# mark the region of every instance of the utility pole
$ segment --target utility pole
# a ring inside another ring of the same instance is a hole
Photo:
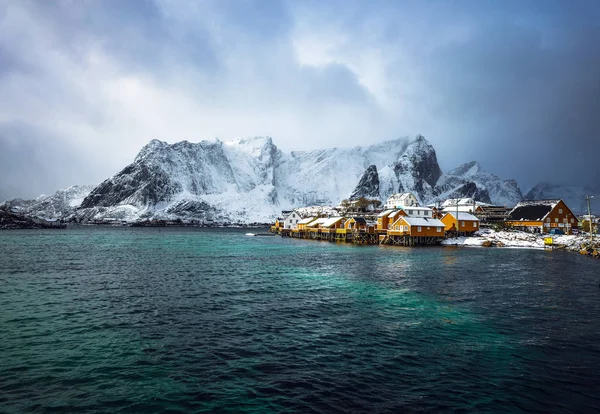
[[[459,200],[457,197],[456,202],[456,220],[457,238],[459,235]]]
[[[592,195],[586,195],[586,198],[588,210],[588,218],[590,237],[590,242],[593,242],[593,223],[591,213],[590,200],[595,197]]]

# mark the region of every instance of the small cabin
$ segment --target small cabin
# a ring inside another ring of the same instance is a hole
[[[378,214],[377,219],[377,230],[379,231],[383,231],[387,230],[388,226],[389,219],[389,215],[396,211],[392,209],[388,209]]]
[[[286,229],[297,229],[298,224],[301,219],[302,221],[302,217],[295,211],[293,211],[288,213],[286,217],[285,215],[283,220],[284,224],[283,228]]]
[[[305,230],[312,231],[317,231],[321,228],[322,224],[326,222],[329,219],[325,218],[317,218],[306,224],[305,225]]]
[[[572,234],[574,228],[576,229],[578,225],[578,221],[577,217],[566,204],[563,200],[538,200],[534,201],[524,201],[517,204],[509,214],[505,224],[510,227],[524,231],[539,233],[548,233],[554,228],[562,230],[566,234]]]
[[[299,231],[301,231],[305,230],[307,225],[311,223],[312,221],[316,220],[316,217],[307,217],[309,218],[305,218],[299,221],[297,227]]]
[[[471,234],[479,229],[479,219],[475,216],[469,213],[459,211],[458,214],[455,212],[449,212],[444,214],[441,219],[445,226],[445,231],[457,232],[457,214],[459,223],[458,228],[458,233],[462,233]]]
[[[335,230],[344,228],[344,217],[332,217],[330,218],[329,218],[320,225],[320,228],[324,230],[323,231],[327,232],[331,232],[331,231],[335,232]]]
[[[444,237],[445,233],[445,226],[442,220],[430,218],[423,218],[400,216],[392,225],[390,230],[388,230],[388,235],[393,236],[430,237]]]
[[[367,228],[367,223],[364,217],[353,217],[349,219],[344,223],[344,228],[348,230],[366,230]]]
[[[407,214],[404,210],[400,209],[401,210],[396,210],[391,213],[388,217],[387,228],[388,230],[392,228],[392,224],[400,217],[403,216],[407,216]]]

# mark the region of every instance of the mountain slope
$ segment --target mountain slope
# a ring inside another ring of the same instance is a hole
[[[160,218],[178,218],[227,222],[269,222],[283,210],[311,204],[336,204],[353,190],[365,168],[371,165],[389,165],[396,161],[408,148],[408,139],[398,139],[371,146],[346,149],[337,148],[319,151],[283,153],[275,146],[270,138],[258,138],[229,141],[203,141],[196,144],[182,142],[171,145],[155,140],[146,145],[131,164],[96,187],[84,201],[79,216],[88,219],[102,219],[111,218],[129,220]]]
[[[223,142],[216,140],[193,143],[185,141],[172,144],[153,140],[143,147],[132,163],[94,188],[61,190],[53,196],[32,201],[10,201],[8,206],[19,205],[32,214],[43,212],[46,217],[62,216],[85,220],[116,220],[177,219],[231,223],[269,222],[282,211],[309,205],[335,205],[345,198],[362,196],[384,200],[393,193],[412,191],[422,204],[452,196],[471,196],[486,202],[508,201],[514,204],[522,198],[515,181],[504,181],[482,170],[477,163],[466,164],[446,174],[439,168],[435,148],[420,134],[413,140],[402,138],[369,146],[286,153],[278,149],[270,137],[260,137]]]
[[[448,198],[465,197],[471,197],[483,202],[492,203],[498,205],[513,206],[523,198],[520,188],[515,180],[502,180],[497,176],[483,170],[479,163],[472,161],[456,168],[443,175],[438,182],[436,190],[437,194],[433,201],[442,201]]]
[[[52,218],[67,217],[73,214],[83,201],[94,188],[94,186],[84,185],[82,186],[74,186],[64,189],[59,190],[51,195],[42,195],[34,200],[11,199],[0,204],[0,209],[11,210],[17,211],[21,214],[28,216],[35,217]]]
[[[551,199],[562,199],[575,214],[587,214],[586,194],[597,194],[599,193],[582,186],[556,185],[548,183],[538,183],[525,194],[524,198],[528,200]],[[599,210],[597,209],[593,210],[597,202],[592,202],[591,204],[592,212]]]

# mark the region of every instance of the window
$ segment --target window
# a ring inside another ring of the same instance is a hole
[[[408,232],[408,225],[405,225],[404,227],[404,231],[407,232]]]
[[[461,221],[461,227],[465,227],[465,221]]]
[[[424,211],[424,215],[427,216],[428,215],[428,211]]]
[[[571,223],[574,223],[574,219],[572,217],[571,219]]]
[[[430,230],[430,226],[427,226],[427,230]]]
[[[555,223],[558,223],[559,219],[557,218],[555,218]]]
[[[409,210],[408,212],[411,216],[413,214],[413,210]]]
[[[441,233],[442,228],[441,227],[437,227],[436,229],[438,233]]]
[[[562,214],[563,212],[562,208],[559,209],[559,214]]]
[[[474,226],[476,228],[478,225],[477,221],[476,223],[475,221],[473,224],[473,228]]]
[[[552,219],[548,218],[545,220],[549,223],[551,220]]]
[[[417,229],[418,232],[421,232],[422,231],[422,227],[420,226],[418,226]]]

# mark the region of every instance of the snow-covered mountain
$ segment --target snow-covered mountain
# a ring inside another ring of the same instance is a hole
[[[152,219],[181,219],[239,223],[269,222],[283,210],[310,205],[335,205],[345,198],[363,196],[385,200],[393,193],[411,191],[424,203],[447,196],[467,196],[480,195],[479,200],[505,204],[514,204],[522,198],[515,181],[503,181],[491,174],[485,172],[475,163],[469,168],[463,166],[444,175],[439,167],[435,150],[425,138],[419,135],[413,140],[404,138],[364,147],[341,148],[313,151],[284,153],[276,147],[271,138],[261,137],[224,142],[217,140],[192,143],[185,141],[171,145],[157,140],[152,141],[142,149],[134,161],[119,173],[100,184],[85,198],[77,214],[78,218],[131,220]]]
[[[260,137],[223,142],[216,140],[193,143],[185,141],[172,144],[154,140],[144,146],[132,163],[117,174],[95,187],[77,186],[62,190],[51,196],[42,196],[36,200],[9,200],[2,205],[5,209],[19,207],[25,214],[86,220],[114,220],[177,219],[237,223],[270,222],[283,210],[312,205],[337,205],[342,199],[363,197],[385,200],[393,193],[411,191],[423,204],[451,197],[474,197],[479,200],[497,204],[514,205],[522,198],[517,183],[511,180],[505,181],[485,171],[475,162],[464,165],[444,175],[440,169],[435,149],[422,135],[413,139],[401,138],[369,146],[286,153],[278,149],[270,137]]]
[[[370,199],[376,199],[380,197],[380,184],[378,171],[376,165],[369,166],[360,179],[355,189],[350,196],[349,200],[357,200],[362,197]]]
[[[472,161],[450,171],[441,177],[436,186],[437,193],[432,201],[442,201],[449,198],[468,197],[484,202],[492,203],[496,205],[513,206],[523,198],[520,188],[515,180],[504,180],[493,174],[484,171],[477,161]]]
[[[558,185],[547,183],[538,183],[524,195],[524,199],[529,200],[554,199],[561,199],[577,214],[587,214],[586,194],[599,194],[599,193],[582,186]],[[594,209],[596,202],[595,198],[593,203],[591,203],[592,212],[598,211],[598,208]]]
[[[71,216],[87,196],[96,186],[84,185],[80,186],[76,185],[68,188],[59,190],[51,195],[40,195],[36,200],[10,199],[0,204],[0,209],[14,211],[26,216],[46,218],[54,218],[67,217]]]
[[[282,153],[267,136],[223,142],[218,140],[195,143],[181,142],[171,145],[154,139],[142,149],[132,164],[96,187],[82,203],[78,216],[87,219],[114,219],[133,220],[154,218],[208,220],[219,222],[269,222],[283,210],[314,204],[336,204],[351,193],[365,169],[371,165],[391,165],[406,151],[409,144],[408,139],[393,140],[367,147],[339,148],[306,152]]]

